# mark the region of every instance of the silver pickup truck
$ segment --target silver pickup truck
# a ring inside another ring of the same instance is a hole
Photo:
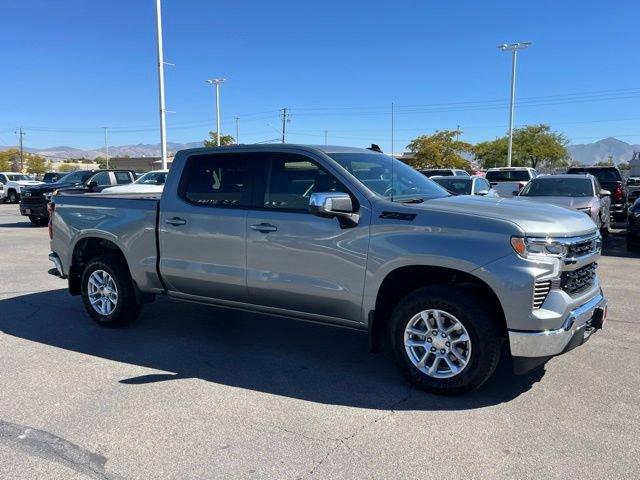
[[[367,331],[373,351],[390,344],[401,371],[418,387],[440,394],[457,394],[477,388],[491,376],[502,354],[512,355],[516,372],[526,371],[583,343],[606,319],[606,303],[596,274],[602,239],[594,223],[584,214],[552,205],[470,196],[453,196],[412,168],[385,155],[365,149],[284,145],[260,145],[184,150],[176,155],[162,195],[57,194],[50,205],[51,273],[68,280],[70,294],[81,295],[88,314],[101,325],[116,326],[135,320],[143,304],[162,294],[174,299],[278,315]]]

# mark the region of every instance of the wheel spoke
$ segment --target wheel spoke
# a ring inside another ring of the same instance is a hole
[[[421,369],[424,368],[424,367],[429,356],[431,352],[428,351],[427,350],[417,364],[417,367]]]
[[[469,342],[469,338],[467,334],[462,334],[461,336],[455,339],[451,340],[451,343],[454,344],[465,342]]]
[[[412,348],[421,347],[426,348],[425,342],[423,341],[411,339],[407,339],[405,342],[405,346]]]
[[[428,371],[428,375],[432,375],[437,372],[439,366],[441,361],[441,357],[435,357],[433,362]]]
[[[461,369],[447,356],[449,355],[445,355],[443,358],[447,364],[452,373],[456,374]]]
[[[467,360],[455,347],[451,349],[451,352],[456,358],[460,363],[462,367],[466,365],[467,364]]]
[[[426,336],[428,332],[428,330],[420,330],[416,328],[415,327],[409,327],[405,330],[410,334],[413,335],[422,336]]]
[[[435,311],[433,314],[437,327],[440,331],[445,331],[444,323],[444,319],[440,313],[440,312]]]

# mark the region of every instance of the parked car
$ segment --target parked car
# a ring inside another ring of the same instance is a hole
[[[498,196],[497,192],[492,188],[487,180],[483,177],[479,176],[461,177],[457,176],[455,177],[451,176],[447,177],[437,176],[429,178],[433,181],[437,183],[451,193],[455,195],[478,195],[494,197]]]
[[[133,172],[128,170],[79,170],[66,175],[58,181],[53,183],[43,184],[25,189],[20,207],[21,215],[28,216],[31,222],[38,226],[46,226],[49,221],[49,215],[47,205],[54,191],[65,191],[72,193],[101,192],[104,188],[114,185],[130,184],[134,177]]]
[[[533,200],[537,202],[549,203],[578,210],[589,216],[598,227],[603,234],[608,234],[611,220],[610,210],[611,202],[611,192],[602,188],[596,178],[591,175],[569,174],[562,175],[543,175],[531,180],[522,190],[517,198],[524,200]]]
[[[614,221],[619,222],[623,222],[626,220],[628,207],[627,202],[627,189],[625,183],[621,174],[617,167],[613,166],[585,166],[583,167],[572,167],[568,169],[567,173],[572,174],[587,173],[596,177],[603,188],[611,192],[611,213]]]
[[[640,252],[640,199],[638,199],[628,208],[628,216],[626,238],[626,246],[628,251]]]
[[[0,183],[0,203],[3,203],[4,201],[5,195],[4,184]]]
[[[42,184],[43,183],[34,180],[26,174],[10,172],[0,172],[0,183],[2,183],[4,187],[4,196],[9,203],[18,203],[20,200],[21,194],[23,187]]]
[[[431,169],[423,169],[419,170],[422,174],[428,177],[439,176],[457,176],[468,177],[471,175],[464,170],[460,169],[452,169],[446,168],[438,169],[435,168]]]
[[[627,194],[627,202],[629,206],[633,204],[640,196],[640,177],[631,177],[626,180]]]
[[[81,295],[86,311],[99,325],[116,326],[135,320],[143,304],[162,294],[175,299],[285,316],[368,331],[373,350],[388,340],[400,369],[417,387],[439,394],[458,394],[481,386],[493,373],[506,340],[517,372],[526,371],[581,344],[602,326],[607,306],[596,273],[602,240],[596,227],[586,215],[557,206],[475,196],[454,196],[404,163],[374,151],[345,147],[312,147],[280,144],[192,149],[177,152],[162,195],[57,194],[52,198],[50,223],[52,274],[68,279],[70,294]]]
[[[125,185],[120,185],[106,188],[101,192],[106,194],[119,193],[158,193],[162,192],[167,175],[168,170],[157,170],[148,172],[137,179],[132,183]]]
[[[506,197],[511,197],[517,195],[531,179],[535,178],[539,175],[535,169],[526,167],[500,167],[496,168],[489,168],[486,173],[485,178],[489,181],[491,185],[497,192],[499,196]]]
[[[54,183],[58,181],[68,173],[60,172],[46,172],[41,180],[45,183]]]

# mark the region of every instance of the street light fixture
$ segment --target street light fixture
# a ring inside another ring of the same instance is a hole
[[[497,47],[502,51],[512,51],[512,65],[511,88],[510,102],[509,119],[508,155],[507,166],[511,168],[512,160],[513,127],[514,112],[515,94],[516,64],[517,62],[517,52],[520,50],[525,49],[531,46],[532,42],[529,41],[525,42],[521,42],[510,44],[502,44]]]
[[[220,85],[226,81],[223,77],[219,79],[209,79],[205,81],[208,84],[216,87],[216,142],[217,146],[220,146]]]

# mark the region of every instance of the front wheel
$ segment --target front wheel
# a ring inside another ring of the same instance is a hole
[[[87,264],[82,275],[81,284],[82,297],[85,308],[94,321],[101,325],[110,327],[119,326],[129,323],[136,319],[140,312],[142,306],[136,301],[132,279],[127,266],[123,259],[117,255],[109,254],[94,258]]]
[[[457,287],[430,286],[419,289],[406,296],[396,307],[391,317],[391,339],[397,364],[405,376],[416,386],[432,393],[447,395],[461,394],[478,388],[492,375],[500,358],[502,340],[496,321],[487,305],[478,299],[471,290]]]
[[[8,201],[13,204],[18,203],[19,199],[17,192],[14,191],[14,190],[10,190],[8,194]]]

